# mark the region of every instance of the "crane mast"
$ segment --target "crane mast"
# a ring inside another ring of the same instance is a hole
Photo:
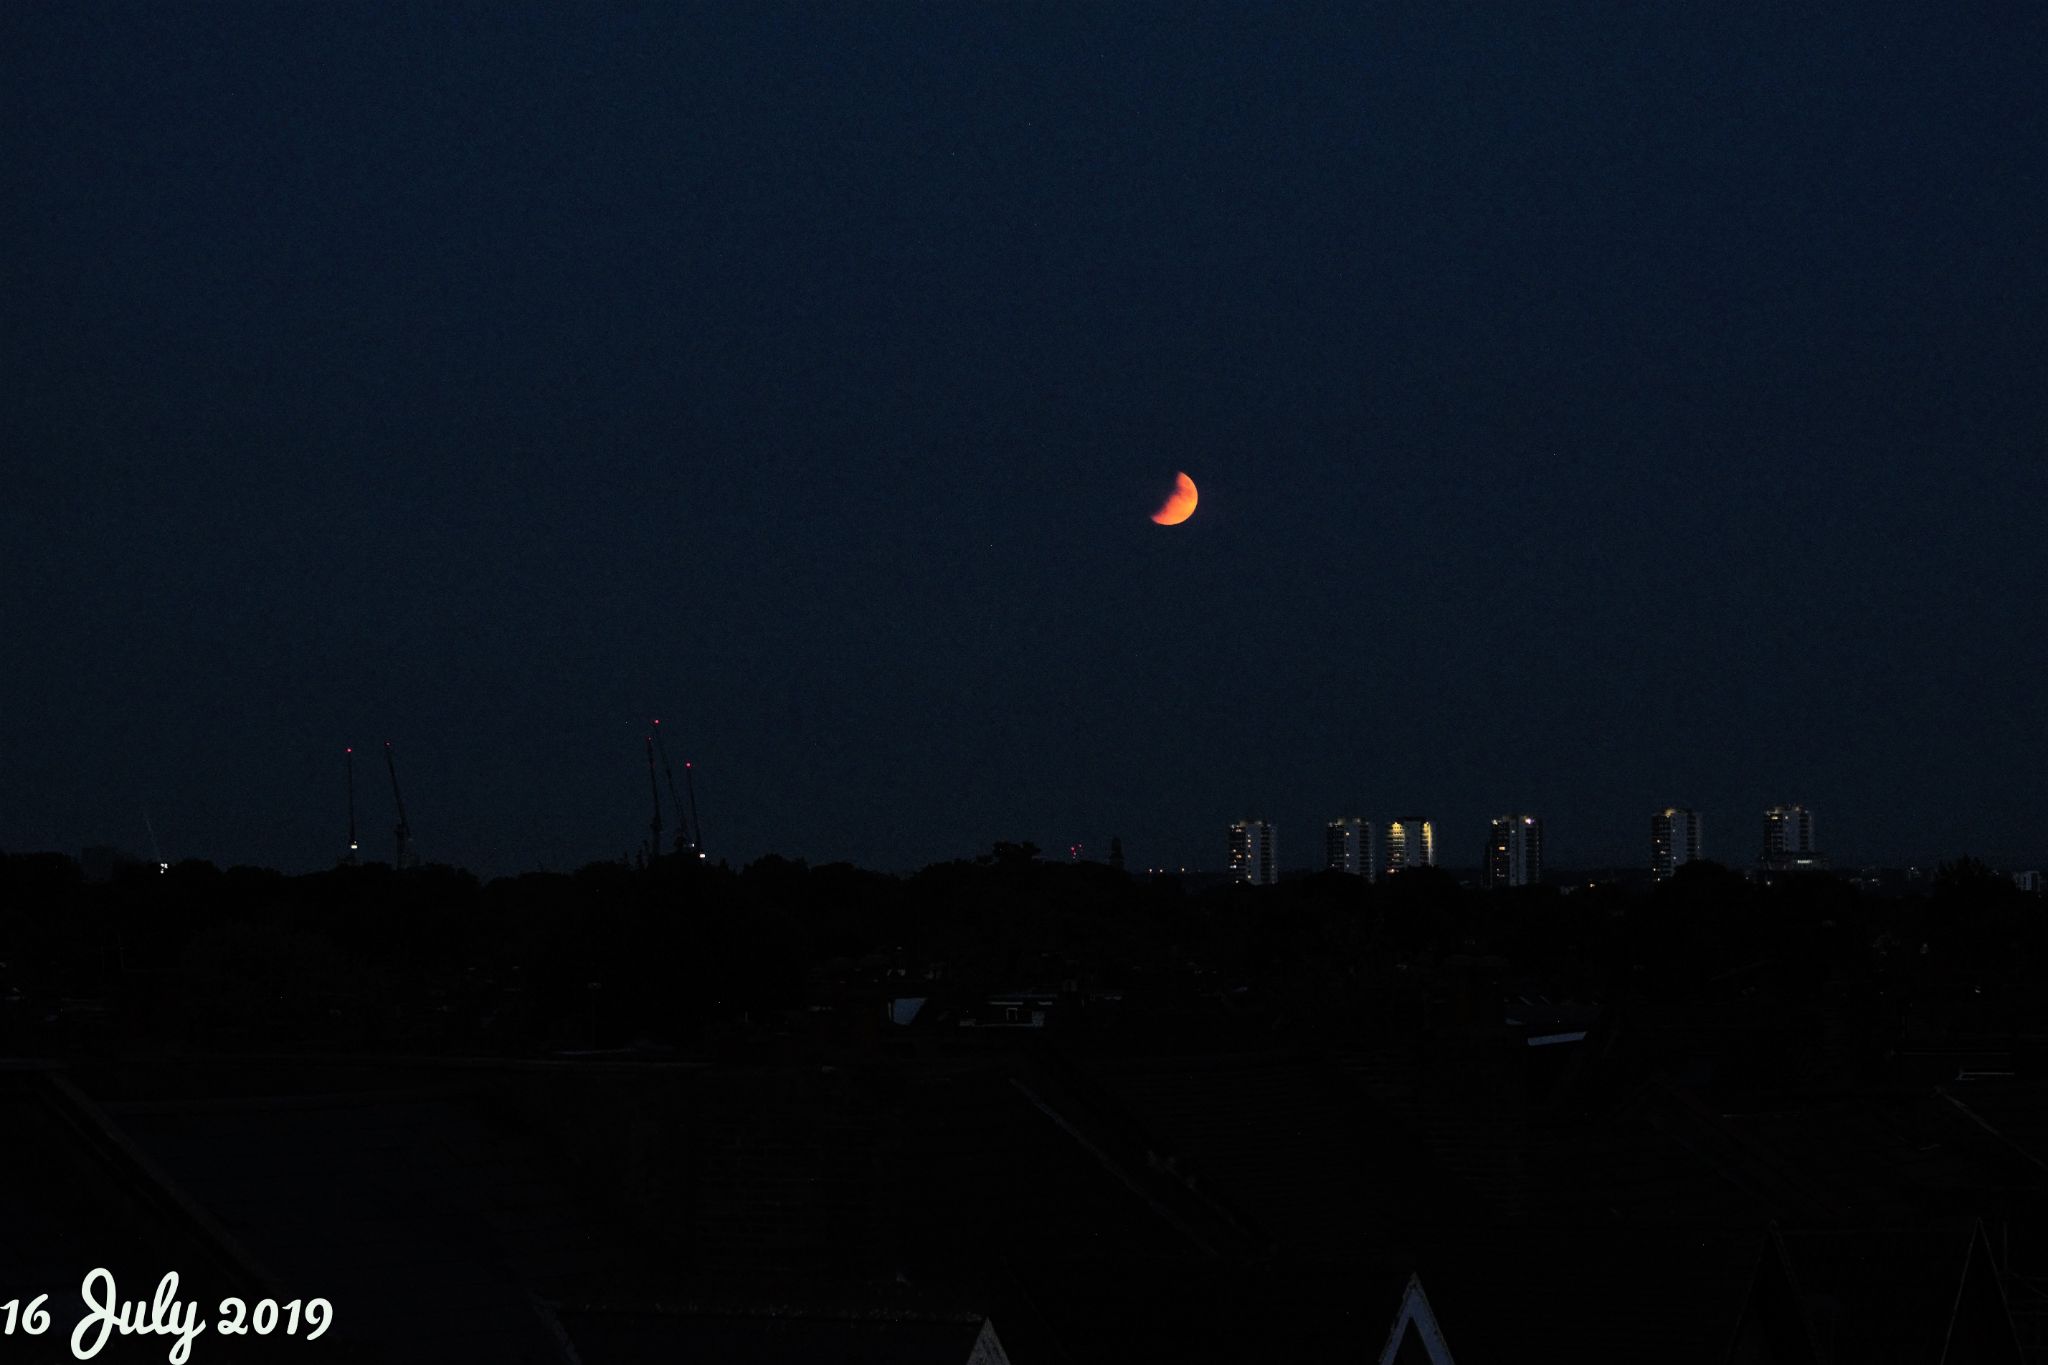
[[[650,862],[660,856],[662,851],[662,819],[659,786],[655,765],[655,748],[653,736],[649,735],[645,739],[646,760],[652,799],[652,817],[650,826],[649,857]]]
[[[671,807],[675,810],[678,822],[673,851],[680,854],[697,846],[698,841],[693,837],[694,815],[694,800],[688,819],[684,815],[683,802],[677,794],[673,776],[673,770],[666,752],[665,743],[661,737],[660,722],[658,718],[652,721],[654,742],[659,751],[671,798]]]
[[[353,774],[353,750],[351,746],[345,748],[348,819],[348,843],[342,861],[344,865],[355,865],[358,860],[358,841]]]
[[[169,872],[169,862],[164,859],[160,844],[154,830],[153,824],[146,809],[143,813],[144,823],[150,839],[152,851],[155,859],[157,869],[160,874]]]
[[[686,759],[685,768],[685,783],[688,794],[691,826],[693,838],[692,842],[698,858],[702,860],[705,856],[701,835],[701,825],[698,821],[692,774],[693,764]]]
[[[394,831],[396,842],[396,868],[401,870],[411,865],[411,834],[396,775],[392,744],[386,740],[384,750],[398,816]]]

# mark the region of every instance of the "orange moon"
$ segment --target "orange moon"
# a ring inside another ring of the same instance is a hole
[[[1195,511],[1199,499],[1195,482],[1184,472],[1179,472],[1175,489],[1150,519],[1160,525],[1172,526],[1185,522]]]

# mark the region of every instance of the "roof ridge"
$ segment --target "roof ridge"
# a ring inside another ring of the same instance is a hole
[[[53,1092],[59,1117],[112,1167],[123,1167],[144,1198],[166,1206],[168,1212],[192,1226],[213,1248],[227,1269],[267,1289],[276,1290],[280,1283],[199,1201],[188,1194],[113,1121],[111,1116],[58,1069],[47,1070],[44,1079]]]

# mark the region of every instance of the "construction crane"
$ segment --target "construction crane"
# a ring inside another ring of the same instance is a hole
[[[679,826],[675,838],[674,851],[679,854],[694,852],[702,858],[701,830],[697,827],[693,785],[690,790],[688,817],[684,818],[682,801],[676,792],[672,770],[661,735],[659,718],[652,721],[655,745],[660,749],[661,759],[671,796],[671,806],[676,811]],[[686,762],[686,784],[689,780],[690,764]]]
[[[169,862],[165,860],[151,820],[145,807],[143,814],[145,826],[148,833],[157,870],[161,874],[167,873],[169,869]]]
[[[341,861],[344,866],[355,866],[358,862],[358,843],[353,776],[353,750],[351,746],[345,748],[347,785],[348,825],[348,839],[346,851]]]
[[[396,868],[402,870],[412,865],[411,834],[396,775],[392,744],[386,740],[384,750],[398,817],[394,830],[396,842]]]
[[[692,846],[695,850],[697,858],[701,860],[705,857],[701,835],[701,826],[698,820],[692,775],[693,769],[692,763],[686,759],[685,768],[685,784],[688,795],[692,836]]]
[[[662,850],[662,817],[658,783],[655,765],[655,751],[653,735],[645,736],[645,748],[652,800],[652,817],[650,826],[649,861],[660,857]]]

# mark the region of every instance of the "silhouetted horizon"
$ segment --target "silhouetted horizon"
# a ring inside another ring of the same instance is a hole
[[[1852,880],[1866,870],[1896,873],[1913,871],[1930,883],[1942,867],[1978,863],[1999,873],[2048,872],[2048,860],[2003,860],[1965,849],[1934,857],[1847,861],[1831,858],[1810,874]],[[981,852],[965,851],[910,867],[884,867],[843,859],[818,860],[770,850],[743,861],[722,857],[709,857],[701,864],[711,870],[737,875],[757,865],[784,864],[806,868],[839,868],[896,879],[912,878],[936,868],[987,861],[986,843]],[[569,876],[590,869],[646,870],[647,860],[638,850],[610,857],[594,857],[578,863],[495,872],[422,857],[414,867],[469,877],[483,883],[532,875]],[[164,864],[164,869],[203,868],[219,872],[242,871],[292,878],[358,870],[396,871],[394,860],[372,856],[302,868],[226,861],[188,854]],[[1650,881],[1650,860],[1605,860],[1546,856],[1541,879],[1531,886],[1572,885],[1577,874]],[[157,860],[116,845],[89,845],[79,850],[0,848],[0,858],[61,859],[86,869],[95,855],[113,854],[123,874],[158,869]],[[1220,859],[1201,865],[1127,865],[1113,870],[1136,879],[1187,877],[1221,883],[1234,877],[1228,862]],[[1001,841],[1033,848],[1033,861],[1049,865],[1080,865],[1112,869],[1108,856],[1090,853],[1078,859],[1058,850],[1040,848],[1031,840]],[[1703,856],[1699,864],[1745,876],[1757,870],[1758,855],[1737,859]],[[1439,860],[1430,869],[1477,884],[1484,864]],[[1320,861],[1280,864],[1279,874],[1290,881],[1334,872]],[[660,861],[679,864],[687,859],[670,852]]]

